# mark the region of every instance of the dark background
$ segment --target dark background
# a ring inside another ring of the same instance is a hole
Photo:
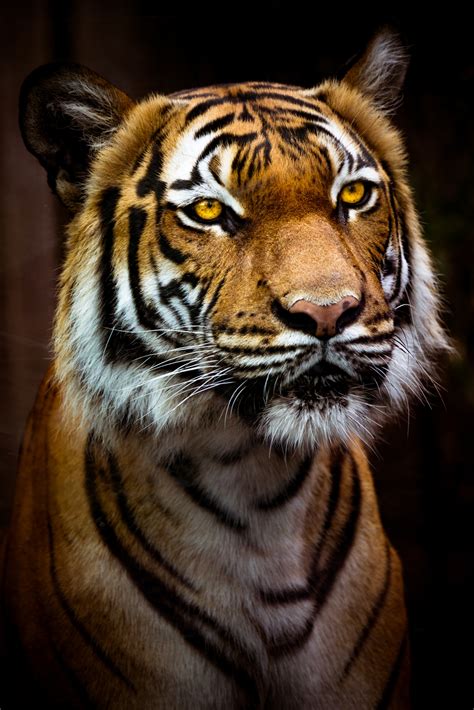
[[[452,2],[439,11],[427,5],[419,19],[406,12],[370,12],[366,3],[330,4],[334,11],[296,1],[255,3],[202,4],[191,11],[187,5],[168,3],[169,13],[156,3],[80,0],[73,2],[19,0],[1,10],[0,130],[1,134],[0,193],[0,525],[6,523],[11,502],[17,454],[24,424],[39,382],[47,366],[56,283],[62,248],[62,230],[67,216],[49,193],[43,171],[22,145],[17,126],[17,98],[22,79],[40,63],[61,59],[87,64],[137,99],[152,91],[169,92],[188,87],[245,80],[271,80],[309,86],[338,73],[349,59],[361,50],[376,29],[387,22],[399,30],[412,55],[402,106],[396,120],[405,133],[410,156],[410,169],[426,237],[435,256],[445,298],[445,320],[458,352],[441,370],[441,397],[434,391],[425,404],[413,403],[409,425],[405,419],[386,431],[372,458],[384,523],[404,563],[414,666],[414,692],[418,707],[472,708],[474,704],[472,635],[474,508],[474,373],[472,368],[474,345],[474,244],[473,123],[472,119],[474,72],[470,19]]]

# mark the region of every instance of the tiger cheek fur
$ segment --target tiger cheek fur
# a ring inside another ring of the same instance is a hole
[[[26,145],[46,169],[51,187],[72,212],[54,331],[54,360],[42,386],[24,440],[3,578],[12,703],[45,701],[49,707],[184,708],[408,708],[408,645],[400,563],[382,528],[365,451],[381,424],[424,386],[437,352],[449,347],[438,316],[437,288],[408,185],[402,139],[387,117],[398,96],[408,61],[397,37],[386,30],[375,37],[360,60],[341,82],[329,81],[311,90],[259,82],[153,96],[137,104],[96,74],[75,64],[41,67],[26,80],[21,97],[21,126]]]

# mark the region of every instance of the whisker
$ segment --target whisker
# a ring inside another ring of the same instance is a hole
[[[231,384],[234,380],[221,380],[223,381],[218,381],[204,383],[190,394],[182,400],[176,405],[159,418],[160,419],[167,416],[171,413],[176,410],[192,397],[198,394],[203,393],[218,386],[225,384]],[[151,422],[140,430],[142,432],[155,423]],[[214,376],[214,380],[223,374],[222,372],[219,372]],[[143,417],[148,416],[152,410],[150,410],[144,414]]]
[[[141,330],[136,328],[130,329],[120,329],[113,326],[111,329],[107,326],[102,326],[106,329],[114,330],[114,329],[118,332],[129,334],[137,334],[160,333],[168,334],[179,333],[193,334],[197,333],[206,334],[209,332],[206,329],[195,326],[191,326],[187,328],[159,328],[155,329],[149,328]]]
[[[186,389],[194,382],[203,379],[207,377],[207,373],[201,373],[201,374],[191,380],[187,380],[183,383],[182,381],[175,382],[160,388],[159,392],[165,392],[171,390],[176,390],[173,394],[177,394],[181,391]],[[151,393],[148,387],[148,391],[136,396],[131,402],[135,402],[145,397],[149,397]],[[199,371],[200,367],[193,367],[182,370],[180,374],[183,372]],[[151,384],[156,380],[164,376],[163,374],[143,385],[144,387]],[[168,373],[172,375],[176,373]]]
[[[165,367],[175,360],[176,362],[176,358],[166,361],[159,366],[157,366],[150,368],[150,372],[154,376],[149,379],[132,385],[126,385],[114,391],[125,392],[131,392],[136,389],[139,389],[159,380],[168,377],[172,377],[193,369],[199,369],[202,365],[206,365],[210,362],[213,362],[211,354],[203,358],[197,358],[193,360],[184,361],[180,366],[169,372],[165,372],[158,375],[154,375],[156,371]]]
[[[245,388],[245,382],[238,385],[230,398],[225,411],[224,422],[224,428],[226,425],[227,419],[227,415],[231,416],[232,414],[232,404],[235,397],[236,400],[240,391],[240,390]],[[230,407],[230,411],[229,413],[229,409]]]

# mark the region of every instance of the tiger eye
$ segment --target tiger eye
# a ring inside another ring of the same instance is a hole
[[[223,211],[223,206],[218,200],[212,199],[205,199],[197,202],[193,205],[193,209],[197,217],[202,220],[207,221],[214,221],[220,217]]]
[[[355,181],[355,182],[348,184],[344,186],[340,193],[340,199],[342,203],[349,205],[356,205],[362,202],[365,197],[366,197],[368,189],[365,183],[361,181]]]

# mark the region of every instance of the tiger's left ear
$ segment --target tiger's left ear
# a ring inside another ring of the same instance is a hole
[[[108,143],[133,105],[133,101],[128,96],[91,70],[79,65],[58,63],[45,65],[32,72],[23,83],[20,95],[20,128],[26,146],[46,170],[50,187],[73,213],[79,208],[84,198],[84,189],[90,170],[91,163],[98,150]]]
[[[355,87],[369,98],[381,112],[391,114],[398,106],[402,87],[404,82],[409,60],[408,54],[397,33],[391,29],[385,28],[374,36],[362,56],[347,73],[342,80]]]

